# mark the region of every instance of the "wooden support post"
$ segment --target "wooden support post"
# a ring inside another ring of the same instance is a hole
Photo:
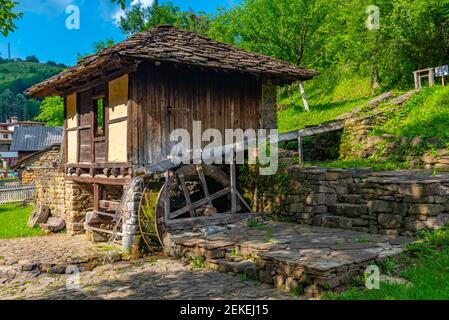
[[[429,68],[429,76],[428,74],[429,80],[429,86],[432,87],[435,83],[435,69],[431,68],[430,70]]]
[[[298,135],[298,143],[299,161],[299,165],[301,168],[304,167],[304,161],[303,150],[302,137],[299,133]]]
[[[179,174],[178,175],[179,181],[185,198],[187,206],[189,206],[190,207],[192,203],[191,200],[188,190],[187,190],[185,178],[183,174],[181,173]],[[189,209],[190,215],[191,217],[195,217],[196,215],[195,210],[192,208]]]
[[[303,101],[304,107],[307,112],[310,112],[310,110],[308,102],[305,91],[304,85],[302,81],[300,81],[299,84],[301,96]]]
[[[420,89],[420,83],[418,74],[415,70],[415,72],[413,72],[415,85],[415,89],[418,90]]]
[[[442,76],[442,86],[445,87],[445,76]]]
[[[94,201],[94,211],[99,211],[100,209],[100,198],[101,188],[99,184],[95,184],[93,185]]]
[[[231,185],[231,210],[232,214],[238,213],[237,212],[237,193],[236,174],[236,168],[234,156],[230,165]]]
[[[168,222],[170,218],[170,193],[171,195],[169,179],[170,179],[170,172],[171,171],[167,170],[164,175],[165,175],[165,192],[164,197],[165,201],[164,202],[165,218],[165,222]]]
[[[209,198],[210,194],[209,191],[206,180],[204,175],[202,166],[201,165],[197,165],[196,168],[198,175],[199,178],[201,182],[205,198]],[[212,205],[212,201],[209,199],[209,205]]]

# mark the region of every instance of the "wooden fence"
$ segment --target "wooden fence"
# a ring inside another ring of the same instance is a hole
[[[23,185],[19,183],[11,184],[4,186],[0,186],[0,204],[4,204],[24,201],[27,200],[31,200],[35,197],[36,187],[33,185]]]

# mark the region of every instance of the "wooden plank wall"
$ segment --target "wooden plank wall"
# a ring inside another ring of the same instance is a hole
[[[231,129],[240,128],[244,130],[251,128],[256,129],[260,128],[261,92],[261,81],[254,76],[237,74],[221,73],[213,71],[203,71],[166,65],[157,66],[147,63],[141,65],[136,73],[132,73],[132,80],[130,86],[130,131],[130,152],[132,156],[134,165],[140,166],[159,161],[165,159],[165,150],[169,144],[168,135],[174,129],[183,128],[192,133],[193,121],[202,121],[202,131],[211,128],[218,129],[224,135],[225,129]]]

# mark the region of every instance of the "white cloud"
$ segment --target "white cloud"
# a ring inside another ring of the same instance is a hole
[[[152,6],[154,2],[154,0],[132,0],[131,5],[132,6],[139,6],[143,8],[147,8]],[[118,24],[123,16],[124,18],[125,16],[127,11],[124,10],[120,8],[113,12],[111,16],[115,24]]]
[[[118,24],[123,16],[124,18],[126,14],[126,13],[122,8],[118,9],[112,14],[112,18],[115,24]]]
[[[137,6],[139,5],[145,8],[147,8],[153,5],[154,1],[155,0],[134,0],[131,2],[131,6]]]

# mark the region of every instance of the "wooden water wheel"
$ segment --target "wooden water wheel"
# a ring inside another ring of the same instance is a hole
[[[235,167],[231,166],[230,175],[217,166],[203,164],[201,165],[187,165],[173,171],[165,173],[165,182],[151,182],[147,184],[142,196],[139,209],[139,227],[146,245],[150,246],[157,242],[161,244],[168,222],[179,219],[213,216],[224,213],[236,213],[241,209],[238,204],[237,197],[250,213],[250,208],[238,192],[235,186]]]

